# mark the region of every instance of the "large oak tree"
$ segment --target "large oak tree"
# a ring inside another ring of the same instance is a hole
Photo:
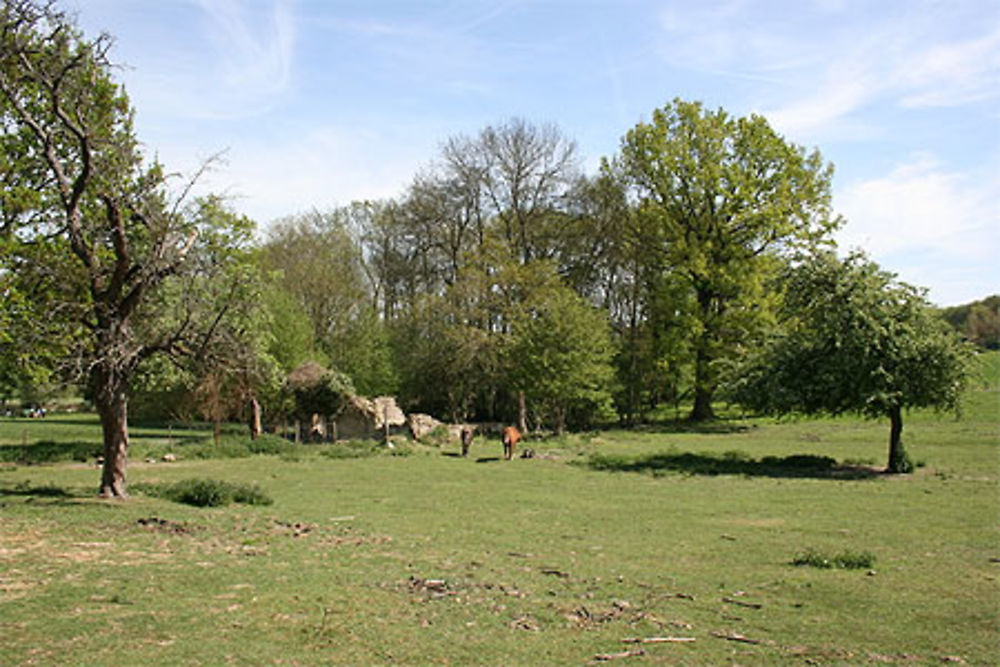
[[[715,362],[728,355],[755,326],[761,312],[762,278],[773,265],[772,256],[794,246],[824,240],[838,223],[830,209],[832,167],[824,162],[817,151],[809,152],[781,137],[761,116],[733,117],[721,109],[711,112],[697,102],[675,100],[629,131],[623,139],[618,164],[638,202],[646,248],[659,254],[660,271],[686,283],[690,293],[690,304],[673,304],[676,311],[688,310],[693,321],[689,336],[694,358],[694,402],[692,420],[712,419],[712,398],[719,380]]]

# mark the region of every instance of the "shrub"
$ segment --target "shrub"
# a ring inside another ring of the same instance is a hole
[[[349,440],[347,441],[342,441],[324,448],[320,453],[327,458],[336,459],[365,458],[378,455],[385,447],[379,442],[374,440]]]
[[[234,484],[214,479],[186,479],[173,484],[135,484],[132,488],[144,494],[198,507],[215,507],[228,505],[233,502],[251,505],[270,505],[274,501],[257,486],[252,484]]]
[[[830,557],[814,550],[809,549],[793,558],[792,564],[796,566],[807,566],[822,569],[831,569],[835,568],[848,569],[869,569],[873,567],[875,562],[875,556],[868,551],[860,552],[846,551],[835,556]]]

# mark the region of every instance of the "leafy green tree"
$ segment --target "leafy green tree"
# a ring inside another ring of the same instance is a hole
[[[344,410],[355,393],[353,385],[349,377],[339,371],[325,368],[314,362],[306,362],[297,368],[288,375],[286,386],[294,401],[295,414],[304,425],[313,414],[325,417],[336,417]]]
[[[494,284],[486,273],[469,268],[460,273],[455,283],[442,295],[429,294],[416,300],[408,315],[395,323],[393,332],[397,347],[402,397],[405,403],[432,414],[445,416],[455,422],[463,421],[476,412],[492,417],[498,386],[498,363],[502,335],[488,324],[494,300],[482,296]]]
[[[515,303],[511,323],[511,335],[506,350],[512,382],[517,390],[522,391],[535,412],[542,414],[557,433],[562,433],[571,419],[584,426],[598,416],[613,414],[611,406],[611,386],[614,374],[612,365],[613,347],[606,313],[591,306],[570,289],[555,279],[547,284],[530,286],[524,299]],[[542,265],[536,265],[535,272],[539,272]]]
[[[732,397],[750,409],[776,414],[856,413],[875,418],[890,419],[889,473],[909,472],[912,468],[902,443],[903,411],[912,408],[956,409],[966,378],[970,351],[932,310],[920,290],[900,282],[861,254],[855,253],[841,261],[832,253],[821,253],[789,269],[785,277],[784,331],[757,352],[750,353],[739,370]]]
[[[1000,349],[1000,295],[993,295],[984,299],[960,306],[942,309],[942,316],[970,341],[979,346],[989,349]]]
[[[818,152],[809,153],[779,136],[760,115],[734,119],[723,110],[707,111],[700,103],[678,100],[654,112],[651,122],[639,124],[625,135],[616,169],[620,169],[638,202],[646,247],[655,253],[652,260],[663,271],[671,271],[686,282],[691,293],[691,345],[694,356],[694,403],[691,418],[697,421],[713,417],[712,400],[718,381],[717,361],[731,355],[748,332],[761,325],[756,316],[765,312],[759,299],[767,272],[774,267],[769,257],[800,244],[812,244],[826,239],[837,223],[830,213],[831,166],[824,164]]]
[[[270,338],[267,350],[285,373],[289,373],[303,363],[312,360],[322,364],[326,362],[325,356],[318,350],[315,339],[313,325],[307,313],[295,296],[286,291],[277,280],[269,280],[265,286],[262,298],[267,311],[270,325]]]
[[[190,261],[204,222],[172,202],[161,166],[144,160],[132,126],[133,111],[124,90],[113,80],[109,35],[87,40],[66,13],[41,0],[11,0],[0,5],[0,129],[4,152],[0,177],[16,188],[3,196],[3,224],[14,242],[5,263],[15,276],[17,291],[31,306],[40,328],[51,328],[57,340],[71,346],[62,370],[76,370],[87,377],[89,393],[100,416],[104,437],[104,460],[100,488],[102,496],[124,496],[128,446],[127,409],[130,383],[140,365],[157,353],[191,347],[186,341],[203,340],[226,315],[221,312],[197,321],[159,310],[156,293],[197,263]],[[32,340],[15,340],[15,344],[30,351]]]
[[[263,251],[263,261],[266,268],[277,273],[276,287],[283,296],[272,295],[272,299],[291,297],[294,302],[280,304],[286,315],[294,316],[293,309],[303,312],[313,329],[312,338],[319,353],[305,355],[310,358],[323,357],[342,372],[347,373],[358,390],[367,394],[394,393],[398,383],[393,368],[392,349],[384,322],[378,317],[375,289],[358,238],[372,213],[370,206],[360,203],[326,212],[293,216],[280,221],[272,227]],[[283,321],[274,323],[285,333],[301,336],[296,322]],[[293,342],[285,337],[284,344]]]
[[[342,354],[340,337],[356,314],[369,300],[361,260],[361,251],[352,234],[348,218],[349,210],[336,209],[327,213],[316,212],[287,217],[274,223],[269,230],[263,253],[263,260],[267,269],[279,272],[278,282],[286,292],[294,296],[307,314],[314,327],[314,336],[317,343],[335,362]]]
[[[244,414],[251,403],[259,403],[258,396],[273,395],[282,381],[279,363],[269,353],[272,333],[270,314],[263,300],[264,282],[253,237],[255,226],[251,220],[230,210],[222,199],[212,196],[198,200],[191,215],[200,232],[184,269],[151,298],[161,321],[169,317],[178,323],[171,328],[180,335],[167,351],[177,364],[189,371],[193,380],[192,395],[202,417],[213,421],[218,439],[221,422]],[[196,335],[183,335],[186,327],[199,329]]]

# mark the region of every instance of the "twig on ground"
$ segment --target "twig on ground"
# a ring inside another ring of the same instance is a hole
[[[594,660],[599,661],[609,661],[613,660],[633,657],[637,657],[645,655],[645,651],[641,649],[627,651],[618,653],[598,654],[594,656]]]
[[[730,633],[719,631],[712,631],[712,636],[730,641],[738,642],[757,645],[762,644],[762,640],[752,639],[737,633]]]
[[[756,603],[745,602],[728,597],[724,597],[722,600],[723,602],[747,608],[756,609],[760,609],[764,606],[762,604]]]

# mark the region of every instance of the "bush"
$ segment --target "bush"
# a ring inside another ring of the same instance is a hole
[[[794,557],[792,564],[796,566],[807,566],[822,569],[831,569],[835,568],[848,569],[869,569],[873,567],[875,562],[875,556],[868,551],[860,552],[846,551],[835,556],[830,557],[814,550],[810,549]]]
[[[175,453],[186,459],[231,459],[246,458],[256,455],[288,456],[301,452],[301,446],[272,434],[263,434],[256,440],[251,440],[244,428],[240,434],[223,434],[218,445],[215,441],[214,437],[210,436],[189,444],[176,444],[170,447],[159,445],[137,451],[140,456],[147,455],[153,458],[159,458],[167,452]]]
[[[234,484],[214,479],[186,479],[173,484],[135,484],[132,488],[144,494],[198,507],[215,507],[224,506],[234,502],[249,505],[273,505],[273,500],[254,484]]]
[[[385,449],[381,442],[373,440],[350,440],[339,442],[335,444],[324,447],[319,454],[328,458],[335,459],[365,458],[375,456]]]

